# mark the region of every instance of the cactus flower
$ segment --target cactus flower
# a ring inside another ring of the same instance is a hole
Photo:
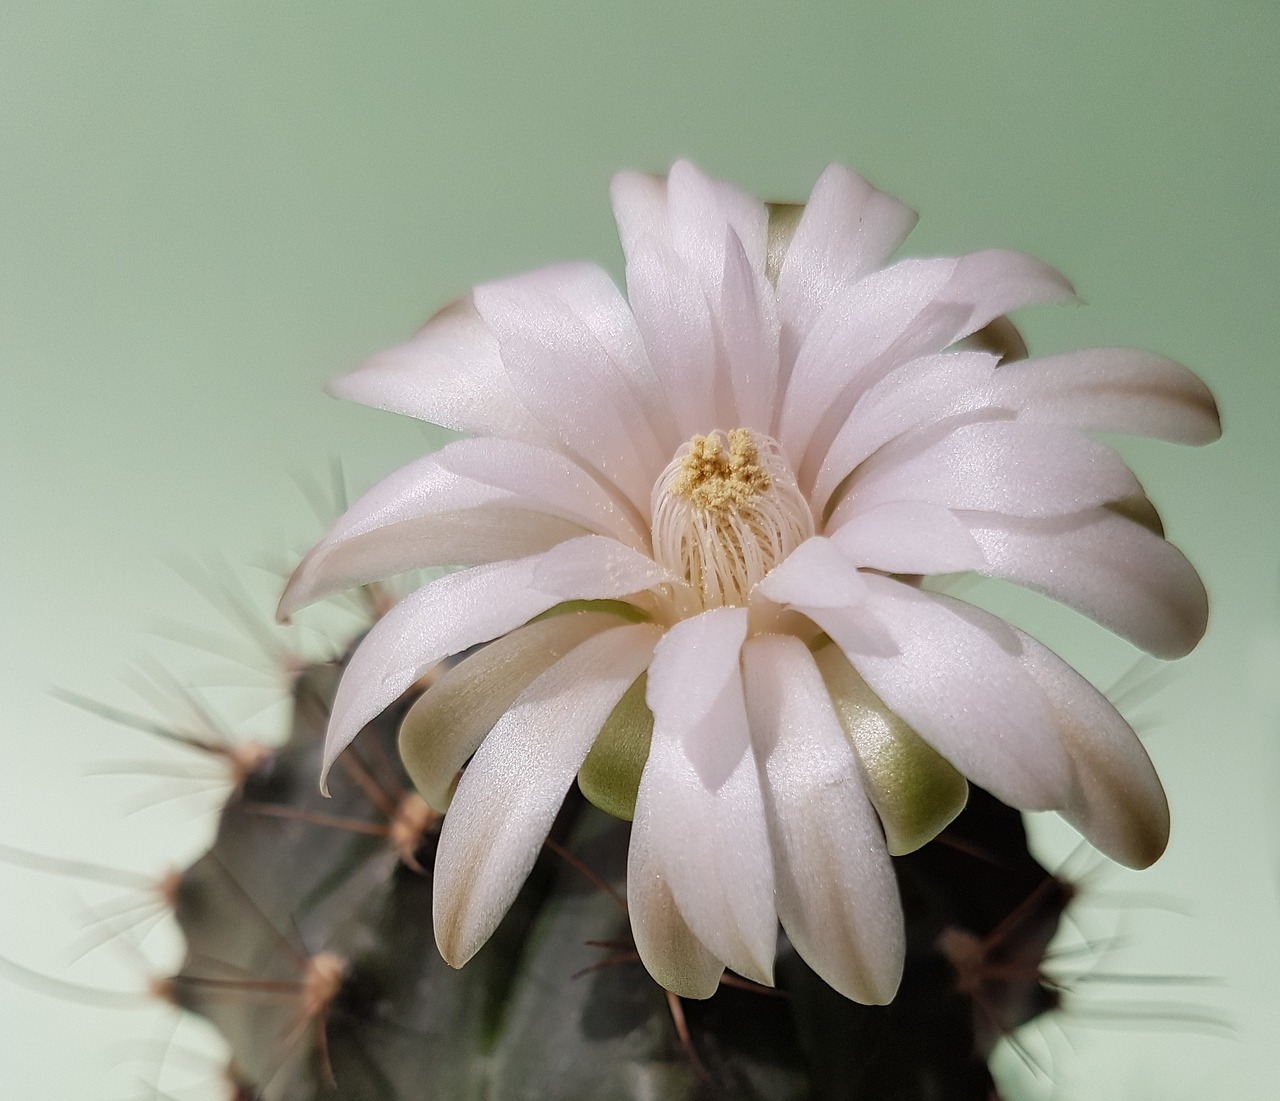
[[[1167,541],[1136,477],[1092,429],[1204,444],[1219,433],[1213,397],[1189,371],[1155,354],[1109,347],[1006,363],[974,337],[1015,308],[1072,300],[1070,284],[1043,263],[1012,250],[889,262],[915,223],[913,211],[839,165],[824,171],[805,206],[769,206],[681,161],[663,178],[623,172],[611,192],[626,261],[626,297],[599,266],[569,263],[474,288],[411,338],[332,384],[333,394],[449,427],[465,436],[401,469],[359,499],[299,565],[282,600],[281,615],[328,593],[416,568],[452,567],[401,601],[374,626],[348,663],[328,728],[325,770],[363,727],[443,660],[472,650],[439,677],[407,715],[400,742],[411,776],[445,818],[435,866],[435,935],[445,959],[459,967],[485,942],[515,897],[575,776],[596,803],[632,821],[626,898],[638,952],[655,979],[681,996],[710,996],[725,968],[769,984],[779,922],[808,964],[847,997],[876,1004],[893,998],[905,948],[891,857],[927,842],[962,808],[970,780],[1016,808],[1057,810],[1103,852],[1132,867],[1150,864],[1166,845],[1169,813],[1159,781],[1136,735],[1106,699],[1046,647],[992,614],[927,588],[925,578],[970,570],[1045,592],[1162,658],[1187,653],[1205,630],[1206,595],[1194,569]]]

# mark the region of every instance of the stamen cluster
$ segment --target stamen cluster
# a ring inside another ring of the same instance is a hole
[[[695,436],[680,448],[655,484],[652,506],[652,531],[655,559],[688,581],[705,607],[746,606],[751,590],[766,574],[814,532],[812,514],[775,440],[744,428]]]

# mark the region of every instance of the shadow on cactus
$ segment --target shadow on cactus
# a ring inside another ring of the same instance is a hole
[[[676,1000],[650,979],[634,952],[622,897],[629,827],[571,793],[517,902],[487,945],[460,971],[443,963],[431,932],[431,876],[439,819],[403,813],[417,804],[394,752],[404,702],[370,725],[340,761],[326,801],[315,788],[323,734],[340,667],[330,664],[309,668],[298,678],[290,740],[255,767],[226,805],[212,850],[181,876],[176,911],[190,950],[170,989],[176,1002],[212,1020],[231,1046],[234,1071],[249,1095],[268,1101],[341,1098],[353,1101],[416,1101],[428,1098],[682,1099],[777,1098],[987,1101],[995,1092],[985,1064],[994,1040],[1057,1003],[1038,966],[1071,891],[1029,856],[1018,814],[975,789],[968,808],[933,845],[896,862],[907,916],[908,952],[902,991],[890,1006],[862,1006],[837,995],[782,942],[774,991],[727,975],[720,991],[704,1003]]]

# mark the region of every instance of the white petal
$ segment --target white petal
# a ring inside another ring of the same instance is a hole
[[[498,439],[459,440],[398,470],[358,499],[297,567],[281,600],[281,617],[329,593],[415,569],[443,566],[462,566],[537,553],[567,539],[595,531],[642,548],[648,540],[627,508],[615,501],[590,474],[564,455],[525,443]]]
[[[299,608],[334,593],[416,569],[447,565],[465,567],[540,553],[570,539],[589,534],[581,525],[523,509],[495,507],[433,514],[390,527],[317,546],[303,558],[289,581],[276,613],[283,623]]]
[[[991,382],[992,399],[1019,411],[1020,419],[1153,437],[1188,444],[1203,444],[1219,438],[1220,428],[1215,402],[1207,387],[1185,367],[1154,353],[1122,348],[1094,348],[1002,365]]]
[[[647,665],[661,629],[648,623],[612,628],[582,644],[533,681],[498,722],[466,768],[443,824],[435,866],[433,904],[436,939],[442,955],[451,966],[461,967],[489,937],[507,911],[531,869],[568,788],[603,723],[626,690]]]
[[[772,570],[757,587],[755,592],[776,604],[811,607],[854,608],[867,598],[863,575],[831,539],[816,535],[805,541]]]
[[[654,857],[650,835],[649,806],[643,803],[637,806],[631,830],[626,881],[629,918],[638,953],[647,970],[661,986],[681,997],[704,999],[716,993],[724,967],[693,934],[676,904],[667,881]]]
[[[904,433],[962,411],[996,404],[983,398],[982,389],[990,382],[998,358],[987,353],[961,351],[921,357],[899,366],[860,396],[822,460],[810,501],[816,513],[827,509],[830,497],[853,470],[877,449]]]
[[[832,535],[831,540],[838,550],[856,566],[878,570],[885,573],[926,575],[981,569],[986,563],[982,550],[964,524],[947,508],[919,502],[889,502],[858,513]]]
[[[755,271],[764,274],[767,239],[767,210],[761,201],[735,185],[708,177],[687,161],[678,161],[672,167],[666,179],[671,238],[675,250],[690,267],[709,296],[719,287],[725,267],[725,245],[730,230],[743,245],[749,262]]]
[[[414,417],[455,430],[478,435],[501,435],[545,444],[554,438],[521,401],[504,372],[496,341],[466,297],[455,302],[435,315],[410,341],[372,356],[354,371],[331,382],[327,388],[334,396]]]
[[[997,317],[1027,305],[1071,302],[1075,300],[1074,290],[1066,279],[1045,263],[1029,255],[1010,250],[993,249],[960,256],[954,273],[940,298],[945,301],[971,304],[972,311],[966,323],[956,335],[956,339],[978,330]]]
[[[1192,650],[1205,631],[1208,612],[1207,596],[1195,570],[1178,550],[1155,533],[1107,508],[1058,517],[1035,519],[971,513],[960,515],[982,550],[987,563],[979,571],[1021,584],[1060,600],[1159,657],[1176,658]]]
[[[720,298],[719,325],[735,408],[733,426],[754,428],[765,433],[772,431],[778,383],[779,327],[773,289],[763,274],[753,268],[741,243],[731,232],[726,247],[726,260]]]
[[[622,502],[585,469],[567,457],[554,451],[508,440],[459,440],[435,453],[435,457],[444,467],[460,477],[493,487],[531,508],[578,523],[596,532],[640,548],[648,542],[648,532]]]
[[[790,601],[828,634],[883,702],[963,773],[1008,804],[1025,809],[1059,809],[1075,798],[1075,781],[1045,696],[1018,662],[1024,648],[1014,630],[995,617],[963,603],[872,574],[861,573],[864,602],[849,609]],[[813,578],[815,594],[832,581],[826,576]]]
[[[1129,867],[1142,868],[1154,862],[1164,850],[1169,836],[1169,810],[1160,781],[1136,734],[1105,697],[1063,661],[1039,643],[1019,632],[1024,648],[1021,662],[1045,693],[1053,709],[1063,741],[1079,779],[1077,795],[1061,812],[1098,850]]]
[[[666,245],[671,246],[670,223],[667,196],[667,182],[665,176],[622,170],[611,179],[610,198],[624,256],[629,261],[637,242],[645,236],[653,236]]]
[[[678,442],[657,380],[649,369],[629,309],[602,271],[590,265],[562,265],[474,289],[475,307],[496,337],[512,388],[542,422],[555,431],[562,444],[623,492],[646,517],[652,484]]]
[[[781,429],[790,453],[803,455],[802,482],[811,482],[835,434],[847,418],[856,397],[895,366],[917,356],[936,353],[1009,310],[1032,303],[1071,300],[1074,292],[1061,276],[1034,258],[1005,250],[990,250],[952,259],[905,260],[874,273],[832,296],[800,350],[785,398]]]
[[[844,424],[858,397],[896,367],[917,357],[938,353],[950,344],[972,310],[968,305],[936,301],[957,267],[954,259],[910,259],[875,272],[835,294],[814,323],[799,350],[784,393],[778,436],[796,466],[813,466],[813,474],[839,428]]]
[[[970,420],[990,413],[964,415],[912,433],[885,446],[856,470],[842,500],[832,515],[832,523],[841,523],[854,512],[890,501],[924,501],[949,508],[988,511],[1021,516],[1050,516],[1070,513],[1142,495],[1140,484],[1114,450],[1071,429],[1024,424],[1011,420]]]
[[[416,788],[431,807],[441,811],[447,810],[458,773],[493,727],[532,680],[588,638],[621,623],[617,616],[596,612],[578,612],[552,616],[523,626],[485,645],[445,672],[413,705],[400,726],[399,753]]]
[[[779,917],[797,951],[823,979],[847,997],[864,1003],[885,1004],[892,999],[901,977],[905,948],[903,919],[897,884],[878,819],[863,789],[858,765],[810,652],[798,638],[765,634],[748,641],[742,653],[752,740],[763,776],[765,804],[773,847]]]
[[[732,408],[732,394],[727,379],[717,369],[719,361],[715,325],[705,293],[692,272],[670,246],[649,235],[636,241],[629,254],[626,272],[628,295],[650,361],[669,400],[681,440],[719,428]]]
[[[785,322],[800,333],[806,332],[837,291],[884,264],[900,246],[916,223],[917,215],[897,199],[878,190],[856,173],[833,163],[822,173],[813,189],[788,248],[778,278],[778,299]]]
[[[636,593],[669,578],[650,558],[602,536],[585,536],[559,545],[542,554],[450,574],[428,584],[401,601],[373,627],[350,659],[335,698],[326,737],[322,782],[334,760],[362,728],[439,661],[516,628],[542,612],[565,600],[616,598]]]
[[[748,978],[771,985],[777,926],[772,863],[755,760],[750,746],[738,655],[746,634],[746,609],[716,609],[675,625],[660,641],[649,669],[647,701],[655,717],[652,743],[637,797],[637,814],[648,814],[653,860],[693,934],[715,957]]]

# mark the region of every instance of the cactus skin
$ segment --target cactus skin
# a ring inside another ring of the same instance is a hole
[[[907,915],[908,955],[902,990],[889,1007],[860,1006],[833,992],[781,940],[776,991],[726,986],[707,1002],[675,1002],[651,980],[636,958],[621,903],[629,828],[571,792],[551,834],[572,859],[547,847],[507,918],[485,948],[460,972],[447,967],[434,947],[430,881],[439,819],[428,819],[416,844],[351,829],[348,819],[385,832],[397,796],[410,786],[394,755],[404,701],[367,727],[332,776],[332,799],[322,799],[316,786],[325,722],[341,669],[333,663],[306,668],[295,683],[293,728],[287,742],[250,772],[224,809],[214,845],[180,879],[176,909],[189,951],[170,988],[177,1003],[212,1020],[233,1049],[231,1073],[243,1101],[622,1101],[635,1098],[668,1101],[990,1101],[997,1095],[985,1061],[996,1038],[1056,1004],[1038,968],[1071,892],[1029,856],[1019,814],[974,788],[968,808],[937,842],[896,862]]]

